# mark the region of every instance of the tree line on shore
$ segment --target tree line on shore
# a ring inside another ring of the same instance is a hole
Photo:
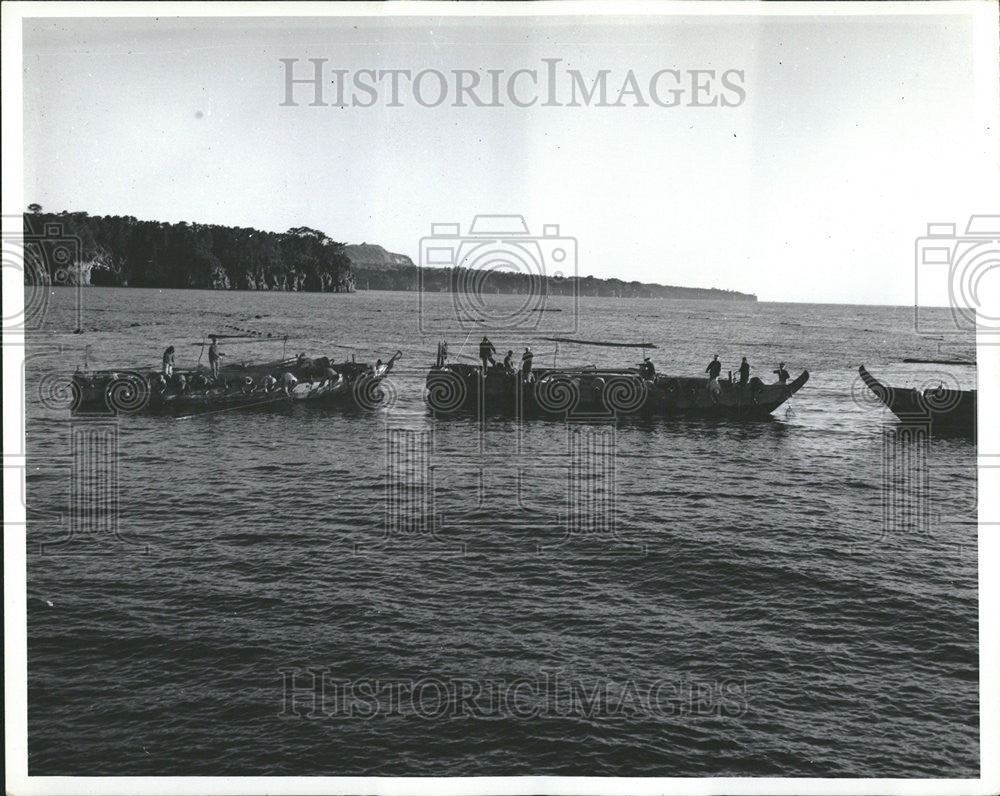
[[[24,216],[26,282],[43,279],[49,284],[77,284],[103,286],[338,292],[352,292],[356,289],[513,294],[577,295],[629,298],[756,300],[755,295],[713,288],[694,288],[574,275],[561,277],[510,271],[478,272],[460,268],[416,266],[408,257],[390,255],[391,262],[353,262],[345,252],[345,244],[331,239],[323,232],[307,227],[294,227],[283,233],[209,224],[144,221],[131,216],[92,216],[84,212],[44,212],[39,205],[30,205]]]
[[[347,292],[355,288],[349,259],[343,254],[343,243],[333,241],[321,231],[300,226],[281,233],[210,224],[172,223],[139,220],[131,216],[92,216],[84,212],[47,213],[34,204],[24,216],[25,254],[33,257],[52,284],[82,284],[109,286]],[[31,269],[25,268],[26,280]]]
[[[470,292],[480,294],[536,294],[572,296],[635,298],[738,300],[756,301],[756,295],[714,288],[694,288],[589,276],[556,276],[497,270],[486,273],[461,268],[419,267],[413,264],[375,267],[363,265],[352,265],[358,289],[419,291],[428,292]]]

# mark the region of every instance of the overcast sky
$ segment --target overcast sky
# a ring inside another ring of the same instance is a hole
[[[25,201],[61,210],[283,230],[305,224],[347,243],[375,242],[416,259],[433,223],[461,223],[463,234],[476,213],[523,214],[533,234],[554,223],[579,242],[579,274],[755,292],[762,300],[913,304],[915,242],[928,222],[956,221],[962,231],[969,213],[995,212],[998,159],[995,95],[983,106],[983,90],[995,92],[996,76],[974,66],[972,19],[956,16],[523,18],[291,19],[49,19],[24,22]],[[351,80],[363,69],[436,70],[454,83],[453,70],[500,71],[501,107],[454,107],[454,85],[437,108],[435,74],[424,83],[424,105],[405,87],[393,107],[388,77],[378,83],[378,99],[368,108],[369,93],[350,91]],[[572,68],[589,82],[608,69],[609,107],[568,106]],[[323,59],[325,106],[312,106],[314,86],[293,85],[294,106],[284,106],[289,58],[298,79],[312,75],[311,57]],[[676,84],[685,89],[679,105],[664,108],[649,97],[651,77],[666,68],[680,71],[659,76],[660,99]],[[518,101],[539,95],[532,107],[518,107],[504,92],[513,71],[536,70],[541,89],[522,74],[513,92]],[[545,106],[546,59],[558,59],[558,106]],[[706,92],[692,98],[690,70],[715,70]],[[334,69],[347,70],[346,103],[337,106]],[[644,106],[633,92],[612,106],[631,69]],[[740,90],[719,83],[723,71]],[[690,107],[715,96],[715,106]]]

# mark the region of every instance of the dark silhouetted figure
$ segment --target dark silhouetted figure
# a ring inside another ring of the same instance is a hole
[[[741,364],[738,370],[739,376],[739,385],[745,385],[749,382],[750,366],[745,356],[744,358],[743,356]]]
[[[785,363],[780,361],[778,368],[773,372],[777,375],[779,383],[783,385],[787,382],[789,378],[789,374],[785,368]]]
[[[716,354],[713,359],[706,368],[706,371],[709,375],[709,379],[717,379],[720,375],[722,366],[718,359],[718,355]]]
[[[488,364],[495,364],[494,355],[496,353],[496,349],[488,337],[484,336],[479,348],[480,359],[482,360],[483,372],[485,376],[488,369]]]
[[[163,375],[168,379],[173,375],[175,351],[174,346],[170,346],[163,352],[162,363],[163,368],[162,371]]]
[[[532,368],[533,354],[531,351],[530,346],[526,346],[525,350],[522,356],[522,365],[521,369],[522,377],[525,382],[529,382],[531,379],[531,372]]]
[[[208,353],[209,363],[213,378],[218,378],[221,361],[221,357],[225,355],[219,352],[217,342],[217,338],[213,335],[211,338],[211,342]]]
[[[513,365],[513,351],[509,349],[503,361],[503,366],[506,373],[510,375],[515,373],[515,369]]]
[[[655,376],[655,368],[649,357],[645,357],[639,368],[640,376],[645,379],[652,380]]]

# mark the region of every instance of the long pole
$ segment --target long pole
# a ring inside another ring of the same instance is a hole
[[[474,331],[470,329],[469,334],[468,334],[466,339],[459,351],[457,356],[461,356],[463,350],[468,341],[468,340],[473,332]]]

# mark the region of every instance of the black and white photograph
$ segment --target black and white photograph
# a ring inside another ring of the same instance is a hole
[[[996,0],[954,2],[651,2],[3,3],[3,355],[5,791],[14,794],[399,793],[403,794],[804,793],[988,794],[1000,791],[1000,544],[1000,17]]]

